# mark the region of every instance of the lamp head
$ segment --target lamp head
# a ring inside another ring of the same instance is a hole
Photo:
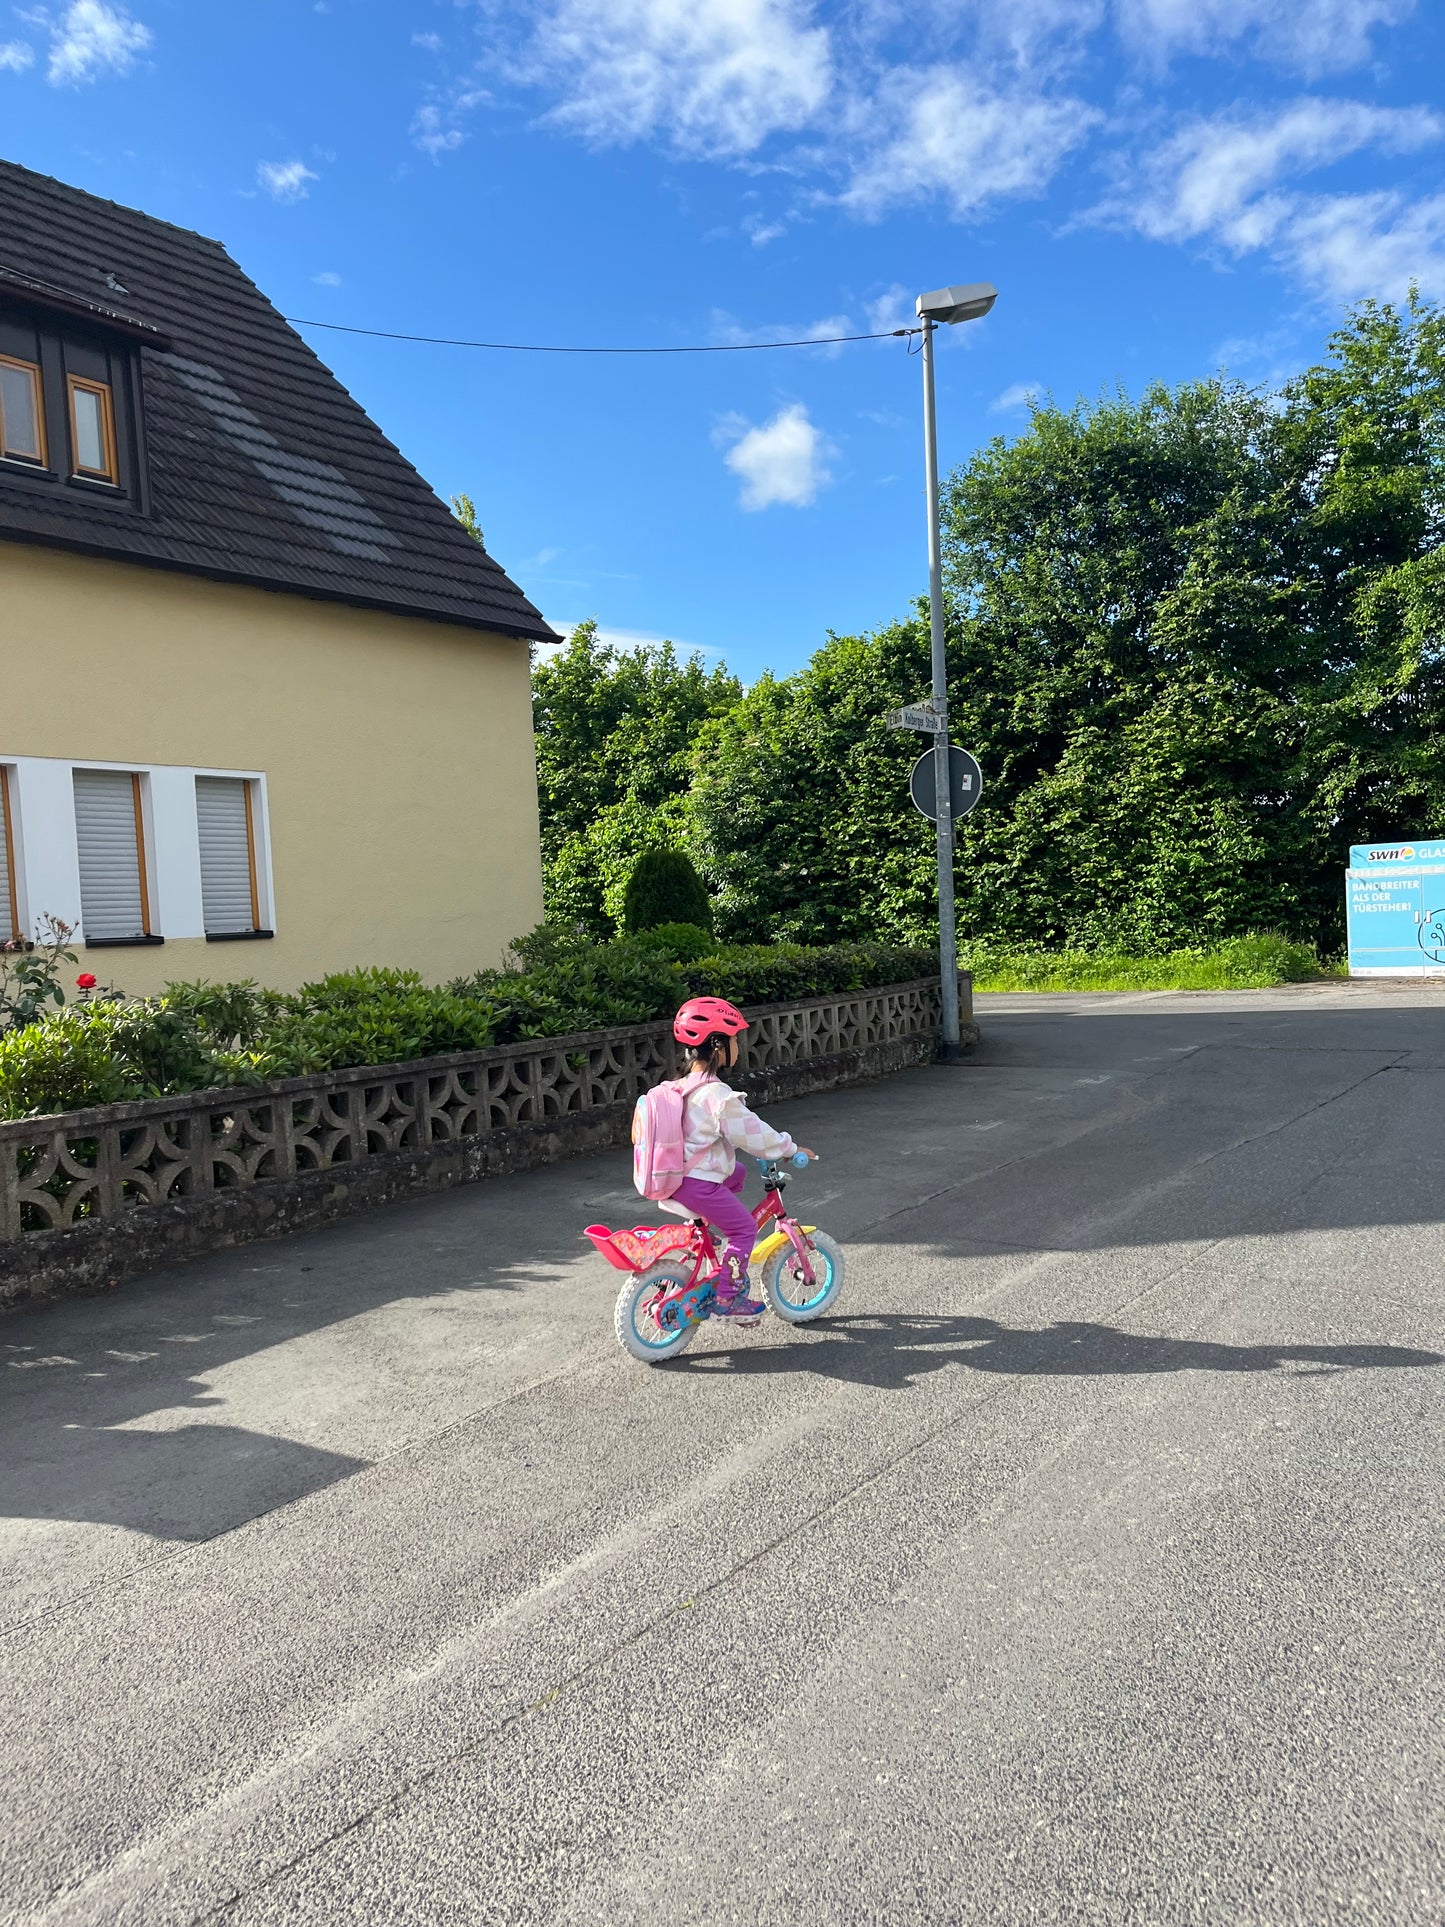
[[[981,318],[989,313],[997,299],[997,289],[990,283],[978,283],[944,288],[920,295],[915,307],[919,318],[942,324],[952,324]]]

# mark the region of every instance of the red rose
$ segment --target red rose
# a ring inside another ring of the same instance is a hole
[[[94,989],[98,981],[95,975],[87,972],[79,974],[76,980],[78,987],[84,990]]]

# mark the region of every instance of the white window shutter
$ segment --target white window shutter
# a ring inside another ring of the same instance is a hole
[[[133,776],[127,771],[75,769],[73,775],[82,911],[82,936],[85,940],[138,938],[146,935],[144,904]]]
[[[249,932],[256,927],[253,891],[253,849],[247,809],[247,781],[243,778],[196,776],[196,788],[204,925],[207,936]]]
[[[13,926],[12,900],[15,895],[13,865],[14,857],[9,845],[8,828],[8,810],[10,774],[8,770],[0,765],[0,943],[7,942],[19,934]]]

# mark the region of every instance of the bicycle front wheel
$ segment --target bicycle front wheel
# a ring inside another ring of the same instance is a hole
[[[806,1278],[798,1255],[790,1243],[772,1255],[764,1265],[760,1284],[769,1306],[779,1318],[790,1324],[801,1325],[817,1319],[833,1307],[841,1290],[844,1274],[844,1254],[840,1246],[827,1234],[817,1230],[805,1238],[814,1275],[811,1282]]]

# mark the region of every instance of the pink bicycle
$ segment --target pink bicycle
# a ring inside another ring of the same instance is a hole
[[[629,1356],[653,1365],[675,1357],[685,1350],[710,1314],[715,1296],[710,1279],[721,1262],[707,1221],[695,1217],[685,1224],[640,1226],[619,1230],[593,1224],[584,1233],[612,1266],[628,1275],[615,1304],[614,1321],[617,1338]],[[760,1234],[752,1256],[767,1306],[784,1322],[800,1326],[820,1317],[835,1304],[843,1282],[844,1254],[829,1235],[786,1214],[781,1195],[789,1179],[777,1163],[762,1165],[764,1197],[752,1212]]]

